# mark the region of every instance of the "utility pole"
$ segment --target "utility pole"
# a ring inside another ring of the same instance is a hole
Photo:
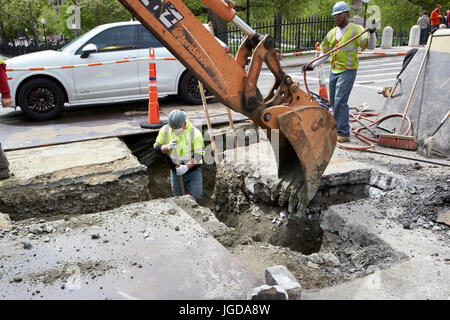
[[[364,28],[366,28],[366,19],[367,9],[367,5],[370,0],[363,0],[365,4],[365,8],[364,19]]]

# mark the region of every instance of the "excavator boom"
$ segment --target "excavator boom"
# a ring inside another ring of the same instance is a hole
[[[235,14],[233,1],[227,0],[202,0],[204,4],[227,22],[231,22],[238,26],[247,36],[240,46],[235,58],[226,52],[213,36],[193,14],[181,0],[117,0],[124,6],[190,71],[208,88],[220,102],[235,111],[245,115],[264,129],[280,130],[280,137],[278,155],[278,173],[283,185],[288,185],[290,190],[299,190],[289,195],[291,207],[298,210],[304,209],[316,192],[322,175],[334,151],[337,135],[333,116],[300,88],[298,83],[293,81],[282,69],[280,62],[280,52],[275,47],[275,41],[271,36],[258,34]],[[275,82],[267,97],[263,97],[257,86],[258,80],[263,62],[274,75]],[[247,71],[245,67],[250,57],[250,61]]]

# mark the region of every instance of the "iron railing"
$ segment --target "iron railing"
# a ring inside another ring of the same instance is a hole
[[[251,27],[257,32],[261,34],[269,34],[273,36],[277,47],[284,53],[296,52],[315,49],[316,43],[321,42],[326,35],[328,31],[334,27],[334,19],[331,17],[320,17],[316,16],[291,19],[287,19],[277,15],[273,21],[268,21],[252,24]],[[231,50],[232,54],[236,53],[243,37],[243,33],[236,26],[228,25],[227,32],[217,33],[216,36],[226,42],[228,46]]]
[[[0,46],[0,54],[5,56],[12,57],[18,56],[30,53],[47,50],[57,50],[61,48],[66,44],[64,43],[59,43],[55,45],[50,45],[44,46],[46,45],[36,46],[24,46],[4,45]]]
[[[328,31],[335,27],[334,17],[328,16],[323,17],[317,16],[288,19],[275,16],[275,20],[252,24],[251,27],[257,32],[261,34],[269,34],[273,36],[275,40],[277,48],[280,48],[282,53],[289,53],[310,50],[315,50],[317,42],[322,42]],[[227,32],[217,33],[216,36],[226,43],[231,50],[233,55],[237,52],[238,48],[242,41],[243,37],[243,33],[235,26],[229,24]],[[408,46],[409,32],[401,30],[397,31],[394,30],[393,37],[393,46]],[[377,46],[381,46],[382,35],[382,31],[377,32]]]

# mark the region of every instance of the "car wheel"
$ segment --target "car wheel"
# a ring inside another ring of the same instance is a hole
[[[52,81],[47,79],[34,79],[25,83],[23,87],[20,90],[18,96],[18,104],[26,116],[34,120],[48,120],[56,118],[62,113],[64,105],[64,94],[59,85]]]
[[[182,76],[180,80],[178,93],[188,103],[194,105],[202,104],[200,90],[198,87],[198,81],[191,72],[187,71]],[[205,95],[207,96],[210,94],[205,89]]]

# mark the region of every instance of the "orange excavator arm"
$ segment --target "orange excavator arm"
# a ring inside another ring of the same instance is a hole
[[[184,4],[182,0],[117,0],[124,6],[190,71],[209,89],[220,102],[235,111],[244,114],[264,129],[280,130],[280,139],[276,153],[278,161],[279,175],[284,185],[294,186],[288,189],[297,191],[287,196],[298,210],[303,210],[316,192],[322,175],[331,157],[335,147],[337,134],[333,116],[300,88],[298,83],[283,71],[280,62],[280,52],[275,47],[275,42],[272,36],[258,34],[236,15],[233,2],[228,0],[202,0],[202,2],[227,22],[232,22],[242,30],[246,36],[237,53],[236,58],[227,53],[211,34]],[[275,82],[267,96],[263,97],[257,84],[263,62],[267,65],[274,76]],[[250,57],[249,67],[245,71],[245,64]]]

